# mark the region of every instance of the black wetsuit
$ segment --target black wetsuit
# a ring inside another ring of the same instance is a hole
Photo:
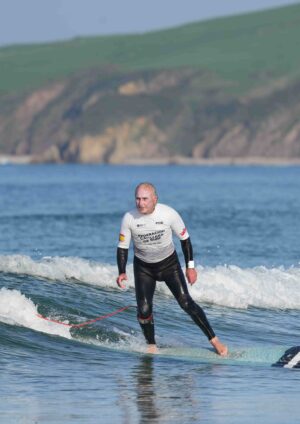
[[[216,336],[208,321],[204,312],[200,306],[196,304],[189,294],[186,281],[175,250],[168,258],[156,263],[147,263],[134,256],[134,267],[135,287],[138,312],[137,317],[148,344],[155,344],[154,322],[152,313],[153,309],[153,297],[157,281],[164,281],[184,311],[189,314],[194,321],[202,330],[209,340]],[[117,259],[120,274],[125,273],[125,269],[129,250],[118,248]],[[184,249],[186,260],[190,258],[186,255],[190,255],[191,247],[188,249]],[[191,246],[188,239],[187,246]]]
[[[189,314],[194,321],[201,329],[210,341],[215,335],[211,327],[202,308],[194,302],[189,294],[186,282],[176,251],[172,255],[160,262],[156,263],[146,263],[134,256],[134,270],[136,297],[138,308],[138,319],[146,339],[149,344],[155,344],[154,322],[152,312],[152,301],[156,285],[156,281],[164,281],[178,302],[180,306],[185,312]]]
[[[216,337],[201,307],[195,303],[189,294],[186,281],[172,240],[172,232],[179,236],[187,267],[194,267],[193,256],[193,251],[189,235],[183,221],[178,213],[167,205],[157,204],[154,211],[150,214],[142,215],[135,209],[125,214],[122,221],[121,229],[117,253],[117,259],[119,275],[125,274],[129,247],[131,238],[133,238],[135,255],[134,260],[134,269],[136,296],[138,309],[138,319],[148,343],[155,344],[154,324],[152,313],[152,301],[157,281],[164,281],[167,285],[183,310],[186,311],[209,339]]]

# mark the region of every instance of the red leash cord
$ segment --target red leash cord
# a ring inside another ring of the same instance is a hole
[[[76,328],[84,327],[85,326],[104,319],[115,315],[135,306],[128,305],[106,315],[103,315],[91,320],[78,324],[69,324],[56,320],[48,318],[40,314],[37,314],[38,317],[47,321],[62,325],[69,327]]]

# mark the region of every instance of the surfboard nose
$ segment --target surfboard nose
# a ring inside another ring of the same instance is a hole
[[[300,370],[300,346],[294,346],[285,351],[285,352],[281,357],[276,363],[272,364],[272,366],[276,367],[295,368],[299,368]]]

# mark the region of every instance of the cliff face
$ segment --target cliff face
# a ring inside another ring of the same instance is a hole
[[[0,154],[21,155],[31,155],[35,161],[49,162],[116,163],[132,162],[142,160],[172,160],[178,156],[198,159],[245,158],[249,157],[291,159],[300,158],[300,79],[291,81],[278,80],[266,87],[241,95],[227,94],[225,81],[218,80],[215,76],[204,71],[187,69],[120,73],[114,67],[77,73],[69,78],[19,96],[9,95],[0,97]]]

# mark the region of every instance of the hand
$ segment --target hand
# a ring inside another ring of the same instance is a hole
[[[197,278],[197,272],[195,268],[187,268],[186,271],[186,275],[188,282],[192,285],[196,282]]]
[[[126,285],[122,283],[124,280],[128,280],[126,273],[121,273],[123,274],[120,274],[116,280],[117,283],[120,288],[125,289],[126,287]]]

